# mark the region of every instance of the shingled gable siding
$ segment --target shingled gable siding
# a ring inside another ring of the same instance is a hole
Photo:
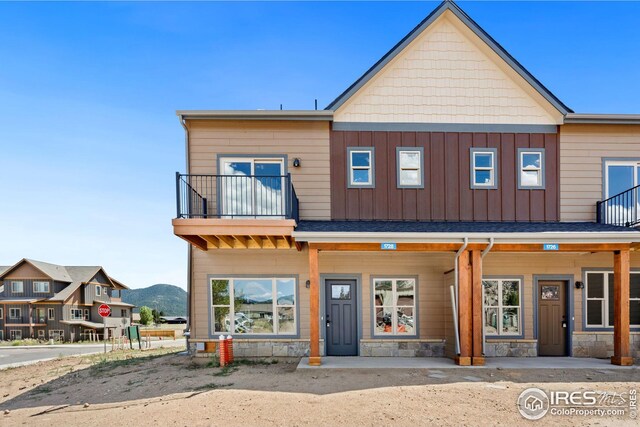
[[[441,132],[331,131],[331,214],[333,220],[401,220],[442,221],[559,221],[558,163],[558,135],[554,133],[487,133]],[[347,171],[346,158],[347,148],[359,146],[376,147],[375,163],[376,187],[372,189],[359,189],[347,188],[346,175]],[[471,190],[470,185],[470,147],[489,147],[498,149],[498,190]],[[398,189],[396,183],[396,147],[424,147],[425,189]],[[546,188],[542,190],[517,190],[517,152],[518,148],[545,148],[545,175]]]

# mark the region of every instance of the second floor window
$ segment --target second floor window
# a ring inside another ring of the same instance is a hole
[[[89,314],[89,309],[84,309],[84,320],[87,320],[88,321],[90,317]]]
[[[21,318],[21,309],[19,308],[10,308],[9,311],[9,317],[13,319],[16,319]]]
[[[52,308],[48,308],[48,319],[50,320],[54,320],[55,318],[55,310]]]
[[[98,285],[96,285],[95,290],[96,297],[97,296],[101,296],[102,292],[102,287]]]
[[[518,155],[519,159],[518,168],[518,187],[521,189],[544,189],[544,149],[518,149]]]
[[[471,186],[472,189],[497,189],[497,150],[493,148],[471,148],[471,168],[470,172]]]
[[[81,309],[72,309],[70,310],[71,320],[83,320],[83,310]]]
[[[397,184],[398,188],[424,188],[423,151],[423,147],[411,148],[397,147],[396,151],[397,157]]]
[[[45,281],[34,281],[33,284],[33,289],[34,293],[46,293],[50,292],[49,282]]]
[[[348,188],[375,188],[374,151],[373,147],[350,147],[347,149],[348,157]]]
[[[12,281],[11,284],[11,292],[15,294],[22,293],[24,292],[24,283],[21,281]]]

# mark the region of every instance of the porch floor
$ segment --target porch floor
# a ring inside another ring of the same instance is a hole
[[[528,357],[519,358],[513,357],[485,358],[486,366],[471,366],[465,367],[456,365],[453,360],[448,358],[392,357],[334,357],[328,356],[322,358],[322,366],[308,366],[308,358],[302,358],[298,365],[297,369],[445,369],[460,368],[483,369],[566,369],[596,369],[600,370],[625,369],[634,369],[634,367],[628,367],[612,365],[609,359],[560,357]]]

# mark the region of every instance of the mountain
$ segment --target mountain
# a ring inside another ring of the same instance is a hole
[[[157,284],[146,288],[126,290],[122,290],[122,301],[128,303],[133,304],[137,307],[134,311],[139,312],[140,306],[147,306],[162,312],[167,316],[186,316],[187,304],[187,295],[186,291],[179,287],[167,284]]]

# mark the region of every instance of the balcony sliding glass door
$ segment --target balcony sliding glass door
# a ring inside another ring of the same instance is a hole
[[[607,222],[622,225],[626,223],[633,223],[640,219],[640,195],[637,189],[630,192],[626,192],[640,184],[640,162],[630,160],[628,161],[620,160],[614,161],[607,161],[605,167],[605,199],[608,199],[605,213]]]
[[[222,174],[219,185],[221,194],[220,203],[220,211],[223,217],[266,218],[279,218],[285,216],[284,171],[283,159],[249,159],[245,158],[231,159],[225,158],[222,163]]]

